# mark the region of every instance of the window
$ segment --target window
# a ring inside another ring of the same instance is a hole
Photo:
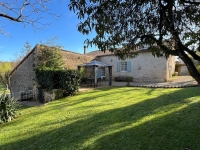
[[[101,68],[101,77],[105,77],[105,68]]]
[[[117,72],[131,72],[131,61],[120,61],[122,62],[117,62]]]
[[[121,70],[119,71],[123,72],[127,72],[127,62],[120,62],[120,68]]]

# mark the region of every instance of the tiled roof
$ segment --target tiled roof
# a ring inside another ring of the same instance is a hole
[[[66,66],[69,69],[76,69],[78,65],[88,62],[94,59],[94,57],[90,55],[87,55],[81,54],[67,50],[63,50],[61,51],[63,58],[65,68]],[[14,74],[13,73],[29,56],[30,55],[36,50],[41,48],[45,46],[46,45],[41,45],[37,44],[19,63],[11,72],[10,75]]]
[[[74,52],[66,50],[62,50],[63,59],[65,63],[65,67],[69,68],[70,69],[75,69],[77,65],[83,64],[84,63],[89,62],[94,59],[94,58],[100,56],[113,55],[115,54],[109,51],[110,50],[105,50],[105,52],[103,52],[99,50],[93,51],[86,54],[81,54]],[[24,62],[26,58],[30,55],[36,50],[45,45],[41,45],[37,44],[23,59],[11,72],[10,75],[12,75],[12,74],[21,64],[22,63]],[[148,52],[148,50],[146,49],[143,49],[139,50],[139,52]]]
[[[111,55],[115,54],[113,53],[108,50],[104,51],[106,52],[99,51],[101,50],[97,50],[95,51],[94,51],[87,53],[87,55],[95,57],[100,56],[106,55],[110,55],[113,54]]]
[[[67,51],[63,50],[62,53],[64,64],[65,67],[69,69],[76,69],[78,65],[89,62],[94,59],[94,57],[87,55],[76,53],[69,51]]]
[[[105,52],[99,51],[101,50],[97,50],[95,51],[94,51],[87,53],[87,55],[95,57],[102,56],[110,55],[114,55],[115,54],[109,51],[110,50],[105,50]],[[150,52],[150,50],[146,49],[140,49],[135,52],[141,53],[144,52]]]

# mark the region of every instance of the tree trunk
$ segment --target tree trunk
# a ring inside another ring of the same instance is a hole
[[[190,74],[198,83],[199,85],[200,83],[200,74],[197,70],[194,64],[187,54],[184,54],[186,53],[182,50],[179,50],[178,55],[179,53],[179,57],[180,57],[187,67]]]

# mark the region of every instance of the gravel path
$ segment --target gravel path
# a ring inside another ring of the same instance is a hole
[[[132,82],[131,81],[130,86],[143,87],[161,87],[166,88],[164,87],[168,88],[173,87],[171,88],[180,87],[189,87],[198,86],[197,82],[190,76],[176,76],[174,77],[167,82],[160,83],[150,82]],[[125,86],[126,84],[126,82],[113,82],[113,85],[118,86]]]

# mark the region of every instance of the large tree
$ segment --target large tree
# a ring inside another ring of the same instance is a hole
[[[0,29],[0,34],[8,35],[8,34],[3,27],[7,25],[3,25],[5,19],[6,20],[11,21],[19,23],[23,23],[25,28],[28,25],[33,25],[31,26],[35,29],[42,29],[50,22],[44,22],[44,17],[45,19],[46,15],[50,15],[57,18],[58,16],[50,12],[47,6],[50,1],[51,0],[1,0],[0,3],[0,20],[1,24]]]
[[[149,48],[154,56],[163,57],[169,57],[169,55],[179,56],[186,65],[191,75],[200,85],[200,75],[189,55],[196,61],[200,61],[200,55],[196,52],[200,50],[200,1],[196,0],[114,0],[110,1],[104,0],[71,0],[70,3],[69,8],[76,13],[78,17],[81,21],[78,25],[78,30],[84,34],[89,34],[90,32],[95,31],[97,35],[92,39],[87,39],[86,42],[89,45],[96,45],[101,51],[109,50],[114,52],[122,58],[133,57],[136,53],[139,46],[146,44],[150,46]]]

